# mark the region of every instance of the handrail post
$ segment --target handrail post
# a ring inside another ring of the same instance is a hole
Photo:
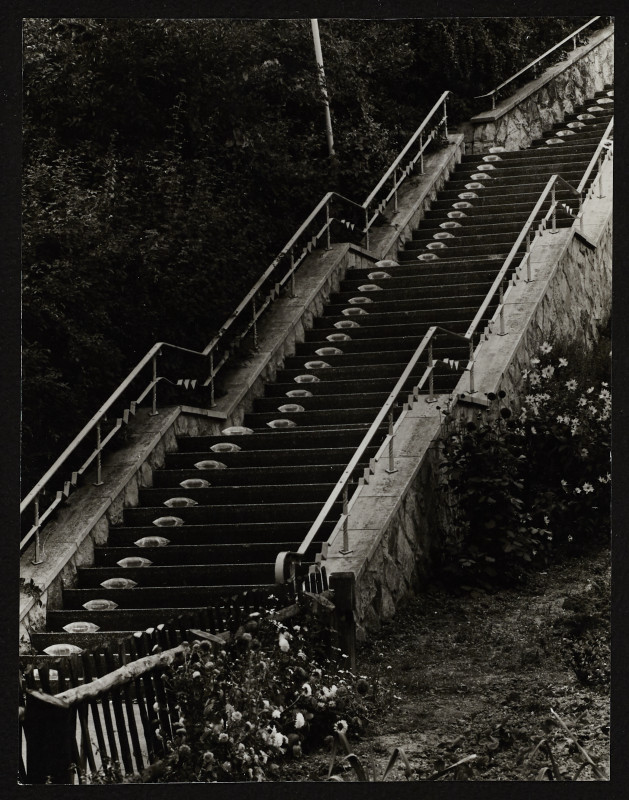
[[[492,110],[495,110],[496,106],[496,91],[492,92]]]
[[[370,248],[369,224],[369,205],[365,209],[365,232],[366,236],[365,241],[365,246],[368,251]]]
[[[602,155],[599,155],[598,164],[598,176],[599,190],[598,199],[602,199],[605,195],[603,193],[603,177],[602,172],[603,162]]]
[[[424,160],[423,137],[423,133],[421,133],[420,136],[420,173],[424,175]]]
[[[331,250],[330,221],[329,199],[325,206],[326,218],[326,249]]]
[[[393,411],[391,410],[389,414],[389,423],[388,432],[389,440],[388,455],[389,465],[385,471],[390,474],[397,472],[394,463],[394,438]]]
[[[256,298],[255,295],[252,299],[253,324],[254,349],[258,351],[258,343],[257,320],[257,309]]]
[[[397,182],[397,168],[395,168],[393,172],[394,195],[394,212],[398,212],[398,205]]]
[[[96,427],[96,439],[97,461],[97,478],[93,485],[98,486],[103,485],[102,476],[102,467],[101,444],[101,420],[98,420]]]
[[[444,131],[444,135],[447,139],[448,135],[447,118],[447,97],[443,102],[443,113]]]
[[[349,534],[348,529],[349,519],[348,496],[348,483],[345,483],[343,490],[343,508],[342,512],[343,516],[343,545],[340,552],[344,555],[346,555],[352,552],[349,546]]]
[[[526,281],[529,282],[531,281],[531,229],[529,228],[527,235],[526,253],[527,265],[527,276]]]
[[[469,384],[470,382],[469,394],[475,394],[474,377],[474,354],[473,337],[471,337],[469,347],[469,355],[470,367],[469,374]]]
[[[555,234],[557,232],[556,225],[556,181],[552,184],[551,197],[552,221],[551,233]]]
[[[35,565],[43,563],[41,544],[40,524],[39,519],[40,515],[39,502],[39,492],[34,499],[34,515],[35,537],[35,553],[32,562]]]
[[[210,353],[210,407],[215,407],[215,392],[214,357],[214,353],[212,350]]]
[[[157,354],[154,354],[152,358],[152,380],[153,384],[152,389],[152,409],[150,413],[150,416],[158,415],[157,406]]]
[[[426,403],[432,403],[436,402],[436,398],[434,395],[434,371],[433,348],[432,339],[430,340],[428,351],[428,367],[430,371],[429,376],[429,395],[426,399]]]
[[[504,324],[504,292],[502,284],[499,291],[499,320],[500,324],[499,335],[503,336],[505,335]]]
[[[294,299],[296,295],[295,292],[295,266],[294,247],[291,247],[290,253],[291,275],[291,292],[290,297]]]

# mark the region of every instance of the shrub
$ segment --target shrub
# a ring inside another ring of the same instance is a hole
[[[547,560],[555,547],[582,548],[593,542],[605,541],[609,535],[611,394],[608,382],[589,379],[581,372],[571,371],[568,358],[552,356],[553,347],[545,342],[524,375],[524,395],[519,413],[503,405],[505,393],[487,395],[493,404],[487,413],[478,412],[477,421],[458,422],[446,411],[446,431],[442,439],[444,485],[449,497],[450,532],[445,538],[447,573],[484,582],[512,578],[525,573],[533,563]]]
[[[251,614],[245,625],[219,651],[206,641],[195,641],[164,677],[168,692],[175,697],[179,718],[172,739],[161,728],[157,734],[165,741],[169,754],[158,774],[158,781],[262,781],[280,779],[282,763],[291,758],[299,758],[303,750],[320,743],[336,729],[355,735],[362,726],[366,708],[364,694],[365,680],[321,657],[321,632],[315,617],[307,618],[306,624],[285,624],[267,612]]]

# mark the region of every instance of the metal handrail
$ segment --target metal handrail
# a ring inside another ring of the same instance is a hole
[[[575,31],[570,34],[539,57],[491,91],[487,93],[475,97],[475,99],[480,99],[491,96],[492,98],[492,109],[495,109],[496,94],[507,85],[535,66],[549,55],[557,50],[570,40],[574,41],[574,49],[576,49],[576,39],[579,33],[590,26],[595,22],[601,18],[600,15],[594,17]]]
[[[439,124],[444,120],[447,120],[445,109],[446,98],[451,92],[447,89],[439,98],[415,132],[411,137],[406,145],[375,187],[363,203],[363,208],[367,209],[373,201],[377,194],[398,167],[403,158],[414,143],[422,134],[432,117],[440,106],[444,105],[444,115]]]
[[[611,133],[614,127],[614,116],[609,121],[602,138],[594,153],[578,186],[577,190],[581,195],[588,180],[602,153],[611,137]]]
[[[149,392],[153,391],[153,413],[157,413],[155,405],[155,390],[160,378],[156,375],[155,360],[162,348],[167,347],[209,359],[210,373],[205,385],[210,384],[211,404],[214,404],[214,378],[230,356],[229,349],[215,361],[216,351],[222,339],[236,321],[241,319],[249,306],[253,307],[250,319],[237,337],[238,342],[253,328],[254,336],[254,346],[257,346],[257,321],[265,310],[279,294],[282,288],[290,281],[293,295],[295,272],[312,248],[325,234],[327,250],[331,245],[330,230],[334,222],[345,222],[330,215],[330,203],[335,198],[365,214],[365,227],[359,231],[365,234],[367,250],[369,246],[369,230],[373,221],[369,220],[368,202],[379,190],[417,138],[421,134],[439,105],[444,102],[444,120],[446,91],[413,135],[394,163],[365,203],[360,204],[336,192],[328,192],[319,202],[220,328],[203,350],[199,351],[159,341],[152,347],[73,440],[20,503],[20,514],[34,504],[35,523],[20,543],[21,551],[39,531],[43,523],[76,483],[75,479],[96,456],[99,461],[98,484],[100,480],[100,453],[113,434],[101,443],[99,426],[109,410],[150,362],[153,366],[153,378],[135,404],[139,403]],[[97,447],[88,460],[72,475],[72,480],[64,484],[64,490],[58,492],[46,511],[40,514],[39,497],[50,480],[77,448],[93,430],[97,429]],[[289,267],[261,303],[256,302],[257,296],[282,260],[289,256],[291,262]],[[308,242],[299,256],[295,258],[293,248],[323,210],[326,214],[325,223]],[[423,148],[417,156],[423,156]]]
[[[422,388],[427,379],[431,378],[434,367],[432,356],[432,341],[438,332],[461,338],[468,342],[469,338],[463,334],[457,333],[438,326],[431,326],[426,333],[359,445],[333,488],[315,520],[310,527],[297,551],[283,551],[277,554],[275,565],[275,578],[277,583],[283,583],[294,578],[294,565],[299,562],[319,532],[321,526],[326,519],[340,495],[346,488],[354,472],[383,422],[392,412],[393,407],[413,369],[428,346],[429,349],[428,366],[415,388],[417,390]],[[473,369],[472,349],[470,346],[470,363],[467,367]],[[473,372],[471,372],[471,391],[473,391]],[[432,399],[432,380],[431,382],[430,396]]]
[[[475,333],[478,326],[485,314],[496,292],[502,284],[505,276],[518,251],[524,240],[528,235],[539,212],[548,195],[553,192],[555,184],[560,181],[576,194],[576,190],[556,173],[549,178],[534,208],[531,212],[521,231],[505,259],[503,264],[473,320],[466,332],[466,336],[470,337]],[[550,205],[553,212],[556,207],[556,201]]]

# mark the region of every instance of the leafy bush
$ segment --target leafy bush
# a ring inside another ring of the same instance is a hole
[[[335,190],[361,202],[444,89],[458,93],[448,111],[451,126],[470,116],[474,95],[495,85],[582,21],[577,19],[324,20],[321,26],[337,156],[328,158],[309,20],[294,20],[30,18],[24,21],[23,50],[23,288],[23,465],[25,486],[33,483],[153,343],[161,340],[192,347],[207,343],[326,191]]]
[[[446,411],[447,430],[442,440],[444,460],[442,466],[449,503],[451,533],[446,538],[446,571],[484,582],[511,578],[525,573],[533,563],[546,561],[556,546],[582,548],[593,542],[606,541],[609,535],[611,394],[607,380],[598,382],[571,371],[566,356],[552,357],[553,346],[545,342],[524,375],[524,396],[519,414],[502,405],[506,393],[488,396],[495,406],[487,414],[479,413],[476,422],[455,422]]]
[[[283,624],[270,613],[252,613],[245,625],[219,651],[206,641],[195,641],[164,677],[168,693],[176,697],[179,718],[171,740],[162,729],[157,734],[165,740],[169,754],[160,767],[151,771],[157,781],[263,781],[281,779],[281,765],[288,759],[299,758],[301,754],[338,730],[355,736],[361,728],[367,709],[365,696],[373,687],[364,677],[360,678],[321,657],[321,630],[315,617],[306,620],[307,624]]]

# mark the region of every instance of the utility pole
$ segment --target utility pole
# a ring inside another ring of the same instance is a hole
[[[313,36],[319,83],[324,101],[325,109],[326,137],[330,156],[335,156],[330,110],[328,93],[327,92],[320,39],[318,23],[318,19],[311,19],[311,24]]]

